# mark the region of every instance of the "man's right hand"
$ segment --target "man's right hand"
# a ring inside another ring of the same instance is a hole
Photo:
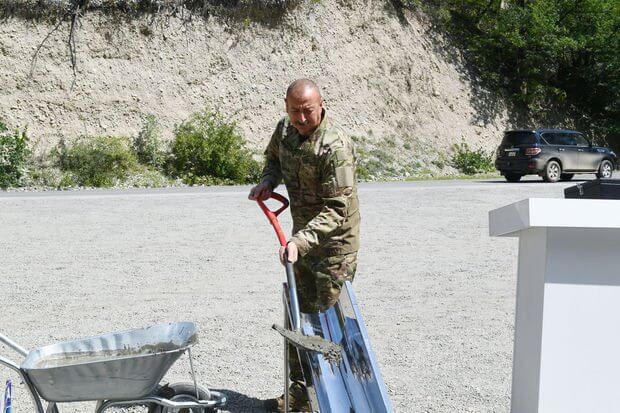
[[[279,251],[280,261],[284,266],[285,262],[285,256],[286,254],[287,262],[294,263],[298,260],[299,254],[297,246],[292,242],[288,242],[286,246],[282,246]]]
[[[249,194],[248,199],[253,200],[259,200],[264,201],[270,198],[272,191],[271,185],[267,182],[262,182],[255,186],[251,189]]]

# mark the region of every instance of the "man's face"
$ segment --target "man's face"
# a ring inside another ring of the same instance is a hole
[[[286,110],[290,120],[293,125],[302,136],[308,136],[312,134],[320,124],[322,119],[323,101],[320,95],[317,91],[310,89],[306,89],[295,93],[291,93],[285,100],[286,104]]]

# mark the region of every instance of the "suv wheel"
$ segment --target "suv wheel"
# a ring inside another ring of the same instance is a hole
[[[597,173],[596,174],[597,178],[602,179],[608,179],[612,177],[613,173],[613,164],[608,160],[603,160],[600,165]]]
[[[560,175],[560,179],[563,181],[569,181],[573,179],[574,175],[575,174],[571,174],[563,173]]]
[[[562,169],[560,165],[557,161],[552,160],[547,163],[544,171],[543,178],[545,182],[549,182],[553,183],[557,182],[560,178],[562,174]]]
[[[522,177],[522,175],[514,173],[507,173],[504,175],[505,179],[509,182],[519,182]]]

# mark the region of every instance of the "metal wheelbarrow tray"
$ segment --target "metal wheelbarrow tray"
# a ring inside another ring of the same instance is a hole
[[[302,362],[302,367],[312,407],[322,413],[359,412],[390,413],[394,411],[373,350],[357,300],[350,282],[345,281],[338,303],[324,312],[308,314],[301,312],[301,329],[307,336],[319,335],[342,346],[341,363],[330,363],[319,353],[299,350]],[[285,307],[289,305],[286,294],[284,294]]]
[[[21,367],[26,373],[42,397],[50,402],[64,402],[102,400],[125,400],[141,398],[151,394],[173,363],[192,345],[197,342],[197,333],[195,325],[190,322],[178,322],[107,334],[80,340],[59,343],[35,349],[29,352]]]

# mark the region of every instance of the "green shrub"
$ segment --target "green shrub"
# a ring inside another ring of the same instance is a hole
[[[68,187],[77,186],[74,181],[73,176],[70,172],[65,172],[57,167],[41,165],[35,162],[29,167],[27,175],[24,177],[23,182],[24,186],[39,188],[54,188],[56,189]]]
[[[397,169],[398,163],[394,155],[387,150],[363,145],[359,145],[356,149],[357,155],[357,160],[356,171],[358,179],[362,181],[371,181],[381,179],[386,179],[398,177],[401,173]],[[386,146],[385,142],[383,145]]]
[[[156,188],[167,187],[175,184],[175,182],[158,170],[153,169],[143,165],[140,165],[138,169],[134,171],[119,184],[123,187]]]
[[[162,138],[162,132],[160,127],[156,120],[155,116],[149,115],[146,119],[142,129],[134,139],[133,142],[133,148],[140,162],[146,165],[151,166],[157,169],[161,169],[166,159]]]
[[[186,121],[177,127],[171,147],[171,169],[174,174],[182,178],[184,182],[191,185],[200,184],[224,184],[257,182],[259,166],[257,161],[252,158],[250,151],[245,148],[245,140],[237,130],[235,123],[228,121],[220,114],[207,111],[203,111],[193,115]]]
[[[439,158],[439,159],[432,160],[431,163],[439,169],[444,169],[446,165],[446,163],[443,158]]]
[[[466,142],[462,142],[458,145],[454,144],[452,148],[454,152],[451,159],[451,165],[461,172],[468,175],[472,175],[477,173],[490,172],[494,170],[494,167],[492,159],[492,155],[486,153],[481,149],[475,150],[471,150]]]
[[[25,130],[20,132],[19,130],[9,131],[5,124],[0,122],[0,188],[6,188],[12,186],[18,186],[26,171],[28,162],[31,156],[31,153],[28,147],[28,139]]]
[[[63,186],[70,186],[69,176],[73,176],[75,185],[80,186],[110,187],[126,179],[130,174],[138,168],[138,162],[136,154],[131,150],[129,138],[124,137],[99,136],[95,137],[83,138],[79,141],[69,146],[61,142],[56,152],[59,167],[64,171],[72,173],[63,177]]]
[[[262,178],[263,164],[262,160],[263,156],[262,154],[257,158],[261,159],[260,162],[253,159],[250,162],[247,175],[247,183],[256,183],[260,182]]]

